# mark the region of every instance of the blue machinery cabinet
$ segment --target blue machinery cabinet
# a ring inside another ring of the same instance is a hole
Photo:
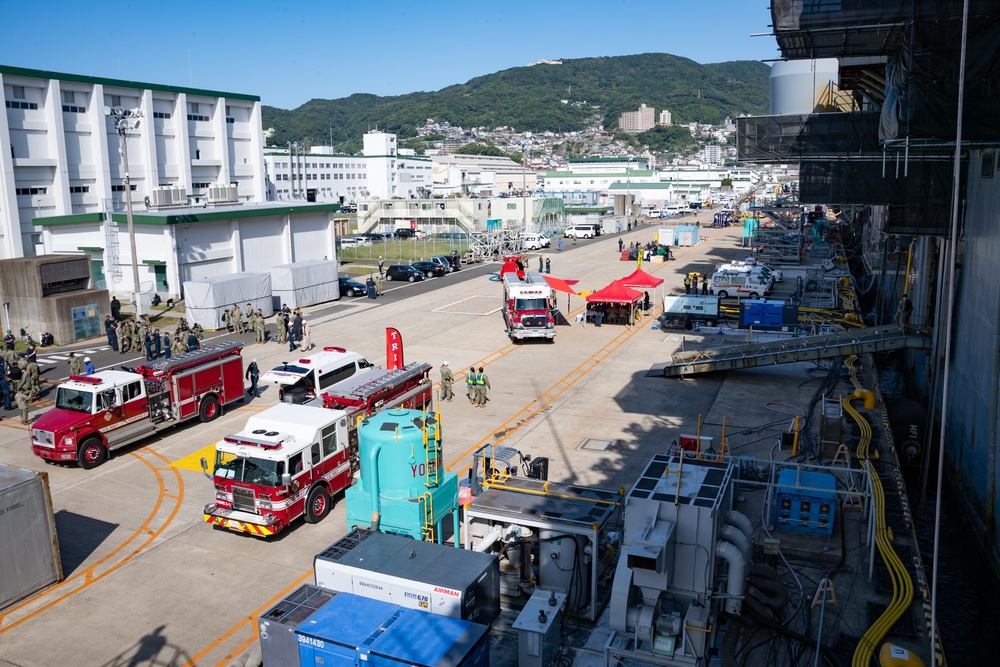
[[[775,497],[776,526],[778,530],[828,536],[832,534],[837,503],[836,480],[832,474],[792,469],[785,469],[780,472]]]
[[[489,627],[461,619],[433,614],[351,594],[339,594],[299,625],[296,631],[301,667],[362,667],[489,667]]]

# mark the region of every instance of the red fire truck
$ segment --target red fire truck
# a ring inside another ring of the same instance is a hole
[[[72,376],[56,389],[55,406],[36,420],[31,429],[32,452],[48,461],[75,461],[84,469],[95,468],[107,459],[109,451],[128,445],[163,429],[197,417],[204,422],[212,421],[221,414],[222,407],[244,398],[242,342],[233,341],[175,356],[169,360],[122,371],[103,371],[87,376]]]
[[[357,425],[362,419],[382,409],[397,407],[423,409],[431,403],[430,364],[415,363],[396,370],[368,367],[347,379],[326,388],[321,395],[322,404],[298,405],[286,394],[286,401],[250,418],[243,430],[218,442],[212,477],[215,488],[215,502],[205,506],[203,520],[215,526],[260,537],[267,537],[278,533],[302,515],[308,523],[318,522],[329,513],[333,497],[351,485],[359,468]],[[208,461],[202,458],[202,468],[208,475]]]
[[[518,341],[530,338],[542,338],[554,341],[555,334],[553,308],[553,290],[541,273],[527,272],[522,280],[515,272],[503,272],[502,277],[503,289],[504,293],[502,310],[507,332],[512,341]]]

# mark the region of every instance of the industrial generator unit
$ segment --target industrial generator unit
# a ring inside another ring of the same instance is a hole
[[[658,455],[653,457],[624,500],[622,545],[612,591],[609,621],[613,632],[606,646],[609,656],[634,659],[669,666],[692,666],[703,663],[707,646],[712,645],[719,612],[740,613],[752,543],[752,525],[747,517],[730,509],[735,465],[680,455]]]
[[[500,612],[499,574],[497,557],[466,550],[412,539],[398,535],[355,529],[316,556],[314,562],[316,585],[333,591],[349,593],[393,603],[402,606],[490,625]]]
[[[537,589],[567,594],[565,614],[596,620],[607,601],[614,563],[615,529],[619,521],[620,493],[595,488],[513,476],[506,449],[498,447],[488,453],[485,478],[478,479],[479,451],[471,475],[471,500],[464,509],[464,543],[467,549],[495,555],[500,559],[500,592],[506,608],[522,608]],[[526,467],[531,471],[530,460],[522,456]]]
[[[380,412],[364,420],[358,428],[360,467],[360,482],[345,490],[347,525],[400,534],[428,541],[442,542],[442,521],[451,514],[453,534],[458,535],[458,483],[456,474],[444,471],[440,463],[442,426],[436,417],[417,410],[394,409]]]
[[[259,617],[258,626],[262,661],[264,665],[298,665],[299,649],[296,631],[302,623],[339,594],[310,584],[304,584]]]

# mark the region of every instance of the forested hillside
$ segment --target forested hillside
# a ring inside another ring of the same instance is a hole
[[[701,65],[691,60],[666,54],[649,54],[564,60],[563,64],[517,67],[481,77],[434,92],[418,92],[389,98],[361,93],[338,99],[314,99],[292,111],[263,106],[263,126],[275,129],[274,143],[308,139],[315,144],[359,147],[362,134],[373,127],[398,134],[401,139],[413,136],[428,118],[466,128],[508,126],[517,131],[549,131],[562,132],[582,129],[589,117],[602,116],[606,129],[613,130],[621,113],[638,108],[641,104],[671,111],[674,123],[700,122],[719,123],[727,116],[767,113],[769,66],[752,60]]]

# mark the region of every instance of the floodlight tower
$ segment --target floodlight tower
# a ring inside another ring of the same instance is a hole
[[[124,175],[124,184],[129,238],[130,242],[133,282],[132,300],[134,305],[137,319],[143,314],[143,307],[140,301],[140,289],[132,204],[127,149],[127,132],[138,128],[144,113],[141,109],[126,109],[120,106],[112,107],[104,106],[104,113],[107,117],[112,118],[114,126],[119,136],[120,142],[119,151],[123,159]]]

